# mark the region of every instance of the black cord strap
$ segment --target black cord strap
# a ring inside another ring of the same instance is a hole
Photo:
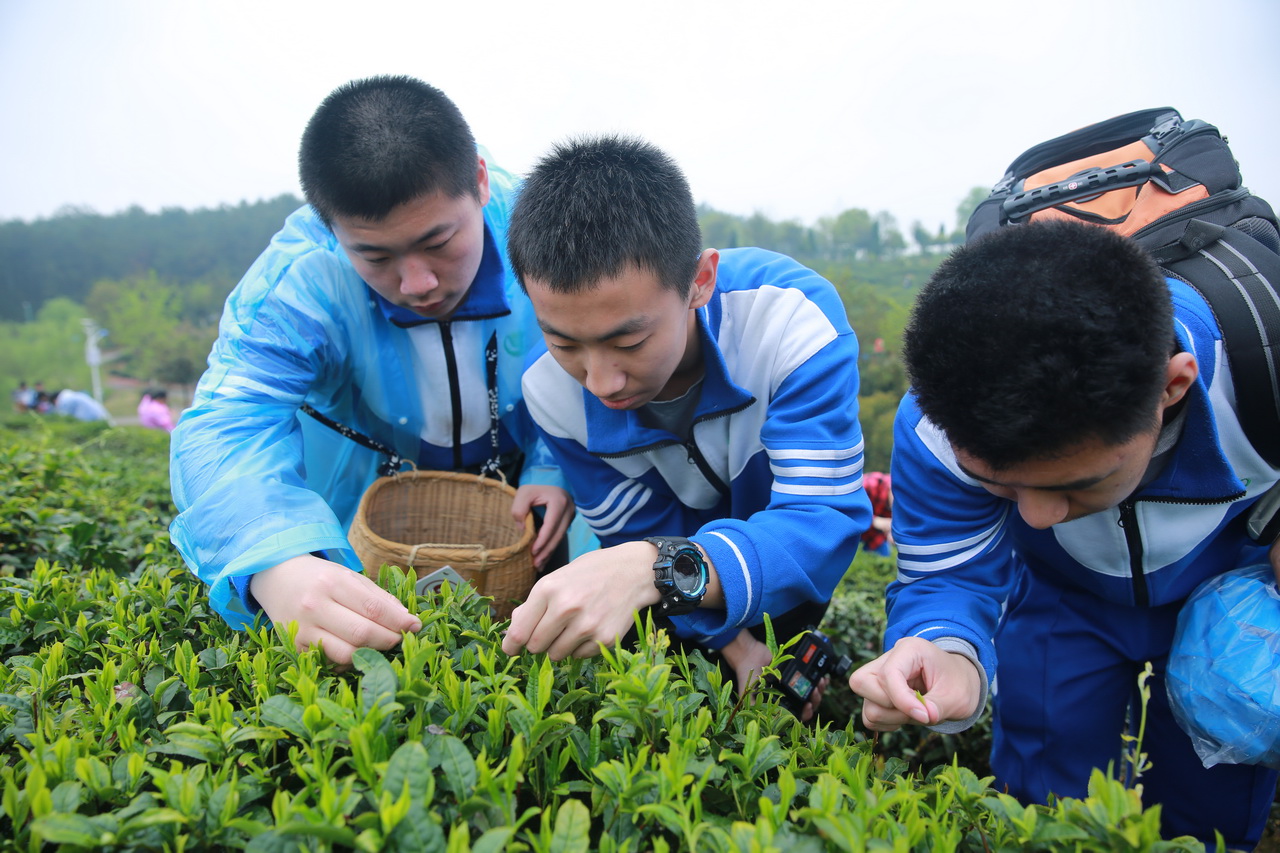
[[[396,451],[345,425],[335,421],[320,413],[309,404],[302,404],[300,410],[327,427],[365,447],[384,455],[388,458],[378,466],[378,476],[390,476],[398,472],[407,460],[400,456]]]
[[[506,480],[501,468],[497,376],[498,357],[496,331],[490,338],[485,348],[486,378],[490,423],[489,427],[491,454],[479,471],[480,476]],[[406,462],[413,464],[411,460],[407,460],[392,449],[357,431],[322,414],[310,405],[303,403],[300,410],[329,428],[365,447],[388,457],[378,468],[378,476],[390,476],[398,472]]]

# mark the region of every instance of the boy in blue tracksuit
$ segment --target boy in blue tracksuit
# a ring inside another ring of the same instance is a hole
[[[759,249],[703,250],[692,197],[681,171],[662,152],[636,139],[601,138],[563,145],[541,162],[527,179],[512,219],[508,245],[514,269],[530,296],[549,349],[526,373],[524,386],[531,413],[568,479],[578,510],[604,545],[538,582],[526,603],[514,612],[503,649],[548,651],[553,658],[590,655],[627,633],[637,609],[656,605],[681,636],[722,652],[744,686],[769,652],[743,629],[791,612],[816,623],[871,521],[870,504],[861,487],[863,451],[857,412],[857,342],[837,293],[827,281],[788,258]]]
[[[380,77],[351,82],[332,93],[315,112],[304,134],[298,162],[307,206],[292,214],[228,299],[208,368],[172,439],[172,487],[179,514],[171,528],[173,540],[192,569],[209,584],[213,607],[233,625],[247,625],[261,609],[276,623],[297,622],[300,648],[319,642],[330,659],[345,664],[356,647],[388,648],[419,622],[400,602],[363,576],[345,532],[383,457],[300,413],[304,404],[428,469],[477,471],[497,465],[519,487],[513,513],[521,522],[533,506],[545,509],[545,521],[534,546],[535,562],[545,562],[573,513],[562,479],[527,416],[519,382],[526,358],[543,345],[533,314],[505,259],[505,231],[515,187],[512,177],[489,163],[454,104],[434,87],[406,77]]]
[[[913,387],[899,409],[895,427],[893,534],[898,546],[900,573],[888,592],[887,653],[852,674],[849,685],[864,698],[863,721],[874,730],[891,730],[911,721],[961,731],[994,699],[992,766],[998,782],[1025,801],[1042,802],[1050,795],[1083,797],[1091,768],[1121,767],[1122,733],[1145,661],[1155,666],[1144,743],[1154,768],[1141,778],[1146,804],[1161,803],[1165,831],[1210,840],[1220,830],[1231,846],[1253,846],[1261,835],[1276,786],[1276,773],[1252,766],[1203,767],[1170,712],[1162,676],[1180,606],[1201,580],[1254,561],[1267,550],[1247,538],[1245,513],[1280,477],[1252,448],[1239,425],[1219,328],[1204,300],[1185,283],[1166,279],[1137,245],[1101,227],[1061,221],[1004,229],[955,252],[920,294],[904,340],[904,356]],[[1280,574],[1279,544],[1270,547],[1270,560]]]

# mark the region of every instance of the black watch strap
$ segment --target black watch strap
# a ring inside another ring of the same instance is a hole
[[[658,607],[660,613],[665,616],[686,614],[696,610],[704,597],[709,574],[705,560],[696,545],[686,538],[656,536],[645,539],[658,549],[658,557],[654,564],[654,583],[661,597]],[[695,582],[696,590],[683,589],[677,576],[688,578],[689,574],[680,570],[688,567],[690,563],[700,576]]]

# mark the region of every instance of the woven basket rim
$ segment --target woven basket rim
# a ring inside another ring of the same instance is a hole
[[[472,474],[442,471],[412,470],[378,478],[366,491],[359,503],[355,518],[361,525],[361,535],[367,537],[372,545],[394,554],[401,554],[406,557],[416,549],[427,549],[436,553],[451,552],[457,554],[472,554],[483,551],[489,556],[486,562],[500,562],[530,547],[535,535],[532,512],[526,515],[521,536],[512,544],[495,548],[486,548],[480,543],[407,543],[386,539],[371,528],[366,520],[367,508],[382,490],[407,480],[430,479],[468,484],[485,489],[497,489],[513,499],[517,491],[506,483]]]

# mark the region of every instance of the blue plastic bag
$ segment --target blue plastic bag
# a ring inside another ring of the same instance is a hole
[[[1280,770],[1280,593],[1270,564],[1265,562],[1228,572],[1208,580],[1194,591],[1181,611],[1167,666],[1167,688],[1175,719],[1191,737],[1198,756],[1206,768],[1219,763],[1260,765]]]

